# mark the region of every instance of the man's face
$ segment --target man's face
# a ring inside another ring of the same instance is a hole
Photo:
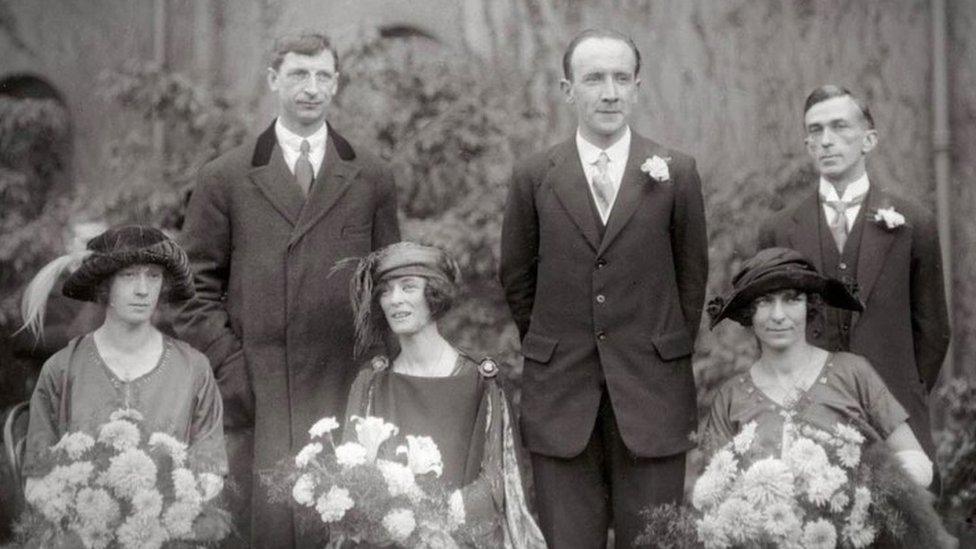
[[[325,119],[327,109],[337,89],[338,77],[333,56],[330,51],[324,50],[318,54],[310,56],[290,52],[285,55],[278,69],[269,68],[268,81],[270,89],[275,93],[279,106],[279,113],[283,123],[288,129],[301,135],[307,135],[317,130]]]
[[[877,135],[875,130],[869,128],[857,104],[848,96],[842,96],[829,99],[813,105],[804,116],[807,150],[818,169],[822,177],[833,183],[850,183],[864,174],[866,156],[877,144]]]
[[[635,76],[636,58],[629,45],[620,40],[609,38],[588,38],[577,45],[570,61],[572,81],[564,80],[560,84],[568,102],[575,105],[580,132],[586,140],[604,149],[617,141],[625,132],[631,110],[636,101],[640,80]]]

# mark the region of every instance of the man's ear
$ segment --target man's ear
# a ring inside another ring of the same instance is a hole
[[[267,80],[269,88],[273,91],[277,91],[278,85],[277,78],[278,80],[278,74],[276,70],[271,67],[267,67]]]
[[[566,103],[574,103],[574,97],[572,85],[570,81],[566,79],[562,79],[560,82],[560,88],[566,98]]]
[[[877,146],[878,140],[878,135],[876,129],[868,129],[863,139],[862,147],[861,148],[862,154],[866,154],[870,152]]]

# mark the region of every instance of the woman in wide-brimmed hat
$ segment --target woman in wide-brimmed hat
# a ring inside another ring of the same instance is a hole
[[[498,547],[535,548],[545,546],[540,530],[528,511],[515,450],[518,443],[513,431],[512,416],[498,379],[498,365],[490,359],[477,361],[454,347],[439,332],[436,321],[451,308],[458,291],[459,269],[454,259],[438,248],[407,242],[387,246],[358,261],[351,285],[357,342],[356,351],[361,357],[376,351],[352,385],[346,415],[347,425],[353,416],[378,416],[399,426],[399,439],[411,435],[431,436],[439,447],[443,462],[442,481],[455,490],[451,504],[469,518],[492,526],[487,538],[495,540],[488,546]],[[386,342],[390,348],[377,352]],[[346,428],[347,438],[354,429]]]
[[[27,286],[22,303],[24,328],[43,338],[44,310],[50,291],[65,271],[70,271],[61,292],[69,298],[102,304],[105,309],[105,320],[95,331],[72,340],[44,364],[31,400],[23,475],[29,479],[45,474],[41,456],[66,433],[81,431],[94,436],[115,410],[128,409],[139,412],[148,431],[167,433],[188,445],[188,465],[197,471],[223,475],[227,468],[222,425],[222,404],[208,360],[193,348],[160,332],[151,322],[159,301],[180,301],[192,297],[194,292],[187,257],[179,246],[158,229],[135,225],[113,227],[92,239],[85,250],[64,255],[47,264]]]
[[[729,379],[718,389],[703,427],[702,438],[706,448],[716,449],[730,440],[746,425],[754,421],[757,425],[754,446],[761,452],[776,454],[781,448],[785,430],[796,424],[807,424],[831,432],[838,423],[854,426],[870,441],[886,441],[914,481],[928,487],[933,477],[932,465],[906,421],[908,414],[889,391],[880,377],[865,359],[855,354],[826,351],[810,344],[806,337],[806,324],[823,305],[858,311],[864,309],[858,299],[838,280],[822,276],[800,253],[784,248],[768,248],[745,262],[733,279],[733,289],[724,297],[713,300],[708,307],[713,327],[726,317],[752,329],[760,346],[761,356],[748,370]]]

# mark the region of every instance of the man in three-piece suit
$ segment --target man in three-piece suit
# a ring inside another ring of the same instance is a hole
[[[364,255],[399,239],[394,182],[390,171],[371,155],[347,141],[326,123],[326,113],[339,79],[339,58],[326,36],[309,33],[277,40],[268,72],[268,83],[278,105],[279,117],[263,134],[202,167],[189,204],[183,238],[194,270],[197,297],[180,311],[176,327],[181,337],[205,353],[212,364],[223,397],[231,470],[229,498],[244,540],[230,540],[232,546],[290,547],[296,544],[297,532],[289,505],[268,503],[267,487],[255,475],[295,452],[307,442],[307,430],[318,417],[343,415],[348,391],[357,369],[353,361],[353,322],[348,293],[349,272],[329,273],[337,260]]]
[[[504,218],[500,275],[507,301],[523,341],[522,416],[524,438],[531,454],[541,525],[550,547],[605,548],[608,526],[614,526],[617,547],[630,547],[642,526],[639,511],[652,505],[681,500],[684,481],[685,452],[693,446],[688,436],[696,428],[696,402],[691,360],[705,293],[707,270],[707,241],[700,181],[693,159],[632,132],[627,122],[639,88],[640,54],[632,40],[614,31],[588,31],[577,36],[565,51],[562,90],[578,116],[578,130],[573,137],[525,160],[514,170]]]
[[[927,398],[938,377],[950,337],[944,292],[939,241],[933,216],[917,202],[896,195],[874,174],[867,176],[866,159],[879,140],[870,111],[864,102],[842,87],[827,85],[814,90],[806,100],[804,115],[807,150],[821,175],[817,188],[796,205],[781,211],[761,226],[759,248],[774,246],[790,247],[804,254],[821,272],[852,284],[866,308],[861,314],[828,309],[807,326],[809,341],[827,350],[854,352],[867,358],[910,415],[909,424],[930,458],[934,460],[934,447],[929,424]]]

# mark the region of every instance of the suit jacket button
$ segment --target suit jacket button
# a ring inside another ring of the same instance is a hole
[[[596,268],[601,269],[607,265],[607,263],[605,259],[601,258],[599,259],[598,259],[596,263]]]
[[[603,304],[606,300],[605,296],[602,294],[600,294],[596,296],[596,301],[601,304]]]
[[[844,262],[840,262],[838,266],[839,269],[842,270],[846,270],[847,268],[847,264]]]
[[[607,339],[607,335],[605,332],[601,331],[597,333],[597,339],[601,341],[605,341]]]

